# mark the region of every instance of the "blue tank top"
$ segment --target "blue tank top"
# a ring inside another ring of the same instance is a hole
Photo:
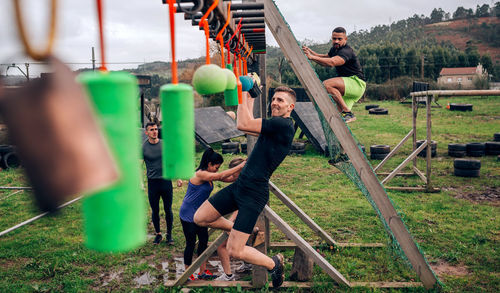
[[[211,185],[208,181],[200,185],[194,185],[189,181],[187,190],[180,209],[179,215],[182,220],[186,222],[194,222],[193,218],[196,211],[210,195],[213,189],[213,185]]]

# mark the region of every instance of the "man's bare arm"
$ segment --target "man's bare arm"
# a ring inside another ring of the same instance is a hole
[[[252,98],[250,98],[248,92],[242,92],[242,104],[238,104],[237,115],[237,128],[241,131],[255,133],[259,135],[262,127],[262,118],[254,118],[253,111],[249,111],[248,100]],[[253,106],[253,100],[252,103]]]

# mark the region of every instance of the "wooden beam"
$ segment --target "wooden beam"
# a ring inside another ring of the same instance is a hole
[[[379,169],[393,156],[406,141],[409,137],[410,138],[413,133],[413,128],[398,144],[373,170],[376,172]]]
[[[360,287],[381,288],[404,288],[417,287],[421,287],[424,285],[420,282],[351,282],[352,287]]]
[[[385,247],[386,245],[382,243],[337,243],[336,246],[344,248],[355,247],[372,248],[376,248]],[[270,245],[270,249],[282,250],[289,249],[294,249],[298,246],[294,242],[288,241],[284,242],[271,242]],[[309,241],[309,246],[314,247],[318,245],[319,244],[311,243]]]
[[[413,166],[413,170],[415,173],[416,174],[425,182],[427,182],[427,180],[425,176],[417,167]]]
[[[440,192],[440,189],[438,188],[432,188],[431,190],[427,190],[429,189],[425,187],[403,187],[389,186],[384,187],[388,190],[406,191],[413,192],[421,191],[424,192]]]
[[[192,263],[178,279],[173,282],[172,286],[176,287],[181,286],[186,282],[190,275],[194,273],[200,266],[203,262],[207,260],[228,237],[228,233],[222,233],[199,257]]]
[[[411,177],[409,176],[413,176],[417,175],[415,173],[407,172],[399,172],[401,173],[397,173],[396,176],[406,176]],[[378,172],[377,175],[384,176],[386,176],[390,174],[390,172]]]
[[[318,235],[325,241],[330,245],[337,245],[337,242],[332,238],[318,225],[299,207],[288,197],[273,183],[270,180],[269,183],[270,191],[274,194],[292,211],[307,225]]]
[[[264,213],[266,217],[278,227],[287,237],[293,241],[306,253],[312,257],[315,263],[319,266],[331,277],[340,285],[350,286],[350,285],[346,278],[339,272],[329,263],[313,248],[299,235],[283,220],[268,206],[266,205],[264,209]]]
[[[409,163],[428,145],[427,141],[425,141],[414,151],[397,167],[384,179],[383,179],[381,183],[384,184],[390,180],[395,176],[397,175],[397,173]]]
[[[424,96],[500,96],[500,90],[432,90],[430,91],[413,92],[409,94],[413,97]]]
[[[273,0],[265,0],[265,17],[266,23],[293,69],[296,75],[306,90],[307,94],[318,106],[335,135],[338,139],[372,198],[374,203],[403,251],[426,288],[431,289],[437,283],[437,279],[413,240],[402,220],[389,199],[378,179],[358,147],[350,132],[311,65],[303,53],[296,40]]]

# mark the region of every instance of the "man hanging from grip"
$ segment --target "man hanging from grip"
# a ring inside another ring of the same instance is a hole
[[[221,190],[202,204],[195,214],[194,221],[201,226],[208,226],[230,232],[227,244],[227,249],[230,256],[248,263],[266,267],[271,275],[274,288],[282,286],[284,276],[283,269],[284,259],[281,254],[276,255],[271,258],[252,247],[245,245],[256,223],[258,217],[269,200],[269,178],[284,159],[290,150],[294,134],[294,128],[290,116],[296,101],[296,93],[288,87],[277,87],[271,102],[272,118],[268,119],[253,118],[253,107],[254,101],[247,92],[243,92],[242,104],[238,105],[237,116],[237,126],[239,130],[258,137],[257,142],[238,178],[235,182]],[[235,210],[239,211],[234,223],[222,217]]]

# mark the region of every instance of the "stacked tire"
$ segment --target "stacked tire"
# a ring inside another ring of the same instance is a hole
[[[20,166],[20,160],[13,147],[9,145],[0,145],[0,166],[3,170],[4,169],[16,168]]]
[[[494,141],[496,142],[500,142],[500,133],[494,133]]]
[[[495,141],[493,142],[486,142],[485,145],[485,154],[488,155],[500,155],[500,142]]]
[[[247,142],[244,142],[240,144],[241,150],[241,151],[243,154],[247,154]]]
[[[305,143],[299,142],[292,142],[291,150],[290,150],[289,154],[294,154],[301,155],[305,153]]]
[[[239,152],[239,143],[237,142],[225,142],[227,143],[222,143],[222,154],[238,154]]]
[[[378,115],[387,115],[388,113],[388,109],[382,108],[371,108],[373,109],[369,109],[369,114]]]
[[[473,109],[473,105],[471,104],[463,104],[451,103],[450,106],[450,110],[453,111],[472,111]]]
[[[479,177],[480,173],[481,162],[479,160],[467,159],[460,159],[460,158],[454,160],[454,174],[455,176],[466,177]]]
[[[431,142],[431,157],[436,157],[437,153],[437,142],[433,140]],[[426,157],[427,153],[427,147],[429,146],[427,146],[417,155],[421,157]],[[417,140],[416,142],[416,146],[417,148],[421,146],[425,141],[426,140]]]
[[[365,106],[365,110],[369,110],[375,108],[379,108],[379,105],[375,104],[370,104]]]
[[[466,149],[466,144],[452,143],[453,144],[448,144],[448,155],[451,157],[461,158],[466,156],[467,152],[466,154],[467,147]]]
[[[388,145],[373,145],[371,146],[370,147],[370,158],[373,159],[381,160],[385,158],[390,152],[390,146]]]
[[[485,143],[475,142],[474,143],[470,143],[466,144],[466,150],[467,156],[476,157],[481,157],[485,155],[485,151],[486,147],[485,148]]]

